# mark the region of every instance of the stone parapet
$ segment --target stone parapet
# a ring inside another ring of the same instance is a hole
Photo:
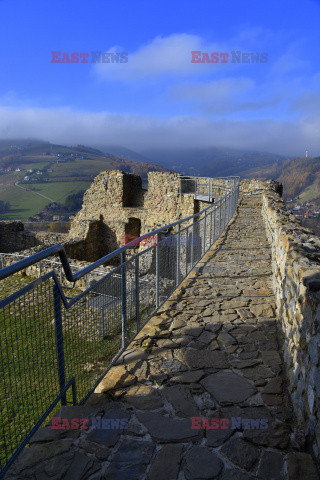
[[[281,198],[282,195],[283,187],[280,183],[273,180],[248,179],[247,179],[240,181],[240,194],[261,194],[265,192],[271,192],[278,193]]]
[[[289,390],[294,410],[300,425],[304,432],[313,454],[319,462],[320,456],[320,373],[319,363],[320,351],[320,238],[313,235],[311,231],[300,226],[299,222],[287,209],[276,188],[266,188],[262,197],[262,215],[265,220],[267,236],[272,249],[273,286],[276,299],[277,312],[284,336],[284,357],[289,383]]]
[[[0,252],[16,252],[33,247],[40,244],[36,237],[34,233],[30,232],[24,230],[24,226],[22,222],[18,221],[0,221]]]

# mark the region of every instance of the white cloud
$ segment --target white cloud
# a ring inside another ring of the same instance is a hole
[[[93,69],[94,73],[100,78],[112,80],[118,79],[135,82],[139,79],[152,79],[171,75],[178,77],[189,75],[199,75],[213,70],[219,68],[219,64],[191,63],[192,56],[190,51],[213,52],[229,52],[225,45],[214,44],[210,44],[198,35],[184,34],[173,34],[166,37],[162,36],[158,36],[149,43],[142,46],[134,52],[128,51],[128,63],[98,63],[94,64]],[[114,47],[105,51],[112,52]]]

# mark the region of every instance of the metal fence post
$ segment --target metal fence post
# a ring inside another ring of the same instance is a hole
[[[191,269],[193,268],[194,256],[194,217],[192,220],[192,233],[191,250]]]
[[[213,238],[212,240],[213,234],[212,236],[213,230],[213,212],[211,209],[210,222],[210,239],[209,244],[211,248],[211,246],[213,242]]]
[[[229,220],[229,196],[227,196],[226,199],[226,225],[228,224]]]
[[[58,374],[59,379],[60,393],[65,387],[65,362],[64,355],[63,336],[62,323],[61,302],[60,293],[58,288],[55,283],[53,286],[54,310],[55,329],[56,347],[57,356]],[[61,397],[61,404],[66,406],[66,394],[64,393]]]
[[[203,250],[203,255],[206,251],[206,220],[207,212],[205,212],[204,221],[204,235]]]
[[[228,221],[228,216],[229,202],[229,198],[227,195],[226,200],[226,224],[227,226],[229,219]]]
[[[177,243],[177,270],[176,274],[177,278],[176,281],[177,283],[175,284],[179,285],[180,281],[180,228],[180,222],[178,225]]]
[[[159,306],[159,284],[160,280],[159,261],[159,235],[156,236],[158,237],[157,239],[155,249],[156,247],[156,308],[160,307]]]
[[[140,319],[139,316],[140,313],[139,308],[139,254],[135,259],[135,304],[136,324],[136,331],[138,334],[139,328]]]
[[[185,278],[188,274],[188,261],[189,243],[189,237],[188,233],[189,229],[187,227],[185,235],[185,269]]]
[[[127,305],[126,284],[126,263],[125,265],[126,257],[126,252],[124,251],[122,252],[121,253],[121,289],[122,311],[122,348],[124,348],[126,344],[126,334],[127,314]]]

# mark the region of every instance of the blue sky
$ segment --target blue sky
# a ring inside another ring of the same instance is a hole
[[[0,59],[0,138],[33,137],[65,144],[116,144],[141,151],[145,148],[215,146],[255,149],[291,155],[302,155],[307,147],[311,155],[320,155],[320,96],[319,47],[320,1],[308,0],[293,3],[286,0],[262,2],[248,0],[204,1],[190,2],[165,0],[150,2],[140,0],[111,2],[106,0],[76,1],[0,0]],[[191,63],[191,51],[218,52],[268,53],[268,61],[264,63]],[[88,63],[52,63],[51,51],[89,53]],[[91,61],[93,51],[127,53],[128,63],[95,63]]]

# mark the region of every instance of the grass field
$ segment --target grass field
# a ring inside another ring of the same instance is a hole
[[[49,162],[47,161],[40,161],[35,163],[30,162],[32,163],[23,164],[22,167],[28,169],[36,170],[40,169],[45,168],[48,166]],[[34,162],[34,159],[33,160]]]
[[[319,198],[320,194],[319,189],[316,184],[316,182],[314,182],[305,189],[299,196],[299,201],[304,202],[309,202],[314,200],[315,199]]]
[[[30,189],[28,190],[23,190],[23,189],[11,184],[5,189],[0,190],[0,200],[9,202],[11,207],[8,213],[0,215],[0,219],[10,219],[26,221],[31,216],[35,215],[51,202],[47,199],[35,194],[36,192],[46,196],[60,203],[64,203],[67,196],[72,193],[75,193],[81,190],[85,190],[90,186],[90,182],[78,181],[73,181],[71,182],[64,182],[42,183],[30,185],[25,184],[21,184],[21,187]]]

